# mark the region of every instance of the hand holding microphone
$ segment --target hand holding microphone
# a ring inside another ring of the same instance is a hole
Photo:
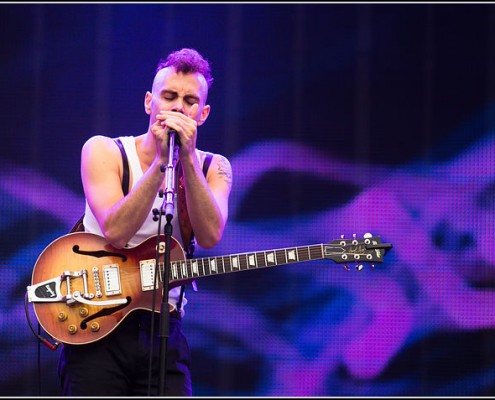
[[[179,111],[171,110],[161,110],[156,116],[159,131],[155,135],[158,139],[160,136],[164,142],[165,138],[167,134],[169,146],[170,144],[171,136],[174,136],[173,147],[177,146],[181,148],[181,153],[188,153],[193,154],[196,146],[196,139],[198,122],[199,108],[199,104],[193,104],[186,114]],[[165,150],[162,145],[162,152]]]

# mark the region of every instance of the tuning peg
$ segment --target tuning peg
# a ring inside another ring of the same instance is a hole
[[[350,270],[349,266],[346,264],[345,263],[344,268],[347,272],[348,271]]]
[[[375,266],[374,264],[371,264],[371,269],[374,270]]]
[[[365,233],[363,236],[363,238],[372,238],[373,235],[370,233]]]
[[[355,267],[357,271],[361,271],[364,267],[363,264],[357,264],[359,265],[355,265],[357,266]]]

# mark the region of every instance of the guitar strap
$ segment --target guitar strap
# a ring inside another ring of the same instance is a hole
[[[184,177],[180,161],[178,164],[178,192],[177,190],[178,199],[177,203],[178,207],[178,215],[182,239],[184,244],[186,256],[187,259],[192,259],[194,254],[195,246],[194,231],[193,233],[187,209],[187,204],[186,199]],[[213,154],[207,152],[203,164],[203,173],[206,178],[208,169],[211,163]],[[176,308],[180,310],[182,305],[182,301],[185,289],[185,285],[182,285],[178,303]],[[194,289],[196,289],[196,283],[194,280],[192,283]]]
[[[114,140],[118,146],[121,152],[123,161],[123,169],[122,188],[124,196],[128,194],[129,188],[129,167],[127,155],[120,139],[118,138]],[[83,223],[84,213],[75,224],[69,232],[69,233],[78,232],[84,232],[85,230]]]
[[[189,260],[193,257],[194,249],[194,234],[190,222],[187,207],[185,192],[185,186],[181,162],[178,165],[178,214],[181,232],[181,236],[185,247],[186,256]],[[213,154],[207,152],[203,165],[203,173],[205,177],[212,160]]]

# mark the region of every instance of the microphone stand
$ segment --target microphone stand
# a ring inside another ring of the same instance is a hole
[[[175,145],[175,140],[176,132],[169,129],[169,153],[168,164],[166,168],[166,179],[165,198],[161,208],[162,212],[165,203],[165,209],[166,223],[164,228],[165,238],[165,246],[162,294],[162,299],[160,311],[160,325],[159,329],[160,345],[159,391],[158,396],[165,396],[166,368],[166,357],[169,333],[169,315],[168,296],[171,244],[171,239],[173,230],[171,221],[172,221],[174,214],[175,178],[175,166],[178,159],[178,146]]]

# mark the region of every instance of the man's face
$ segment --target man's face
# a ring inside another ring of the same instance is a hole
[[[159,71],[156,75],[153,84],[151,96],[147,97],[151,112],[151,118],[154,122],[156,114],[163,110],[180,112],[186,115],[190,116],[189,111],[194,104],[198,104],[199,108],[198,113],[192,117],[201,125],[204,121],[204,110],[208,92],[207,82],[201,73],[191,73],[185,74],[181,72],[177,73],[173,67],[168,67]]]

